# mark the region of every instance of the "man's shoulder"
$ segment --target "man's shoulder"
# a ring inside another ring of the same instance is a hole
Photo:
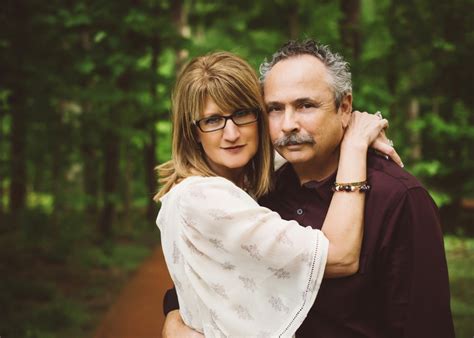
[[[426,190],[417,178],[403,168],[402,168],[392,161],[388,160],[381,156],[371,153],[369,153],[367,167],[369,184],[372,186],[372,191],[377,191],[385,194],[389,193],[397,195],[405,194],[413,190],[421,189]]]

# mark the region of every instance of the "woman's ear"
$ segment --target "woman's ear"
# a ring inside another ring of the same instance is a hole
[[[352,109],[352,94],[350,93],[345,95],[342,99],[342,100],[338,109],[338,113],[342,114],[341,115],[341,120],[343,125],[343,129],[347,127],[351,117]]]

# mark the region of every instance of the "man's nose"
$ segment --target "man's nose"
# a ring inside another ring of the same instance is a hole
[[[286,108],[284,114],[281,129],[284,133],[291,133],[299,130],[299,126],[296,112],[291,108]]]
[[[224,131],[223,135],[224,139],[230,142],[233,142],[237,140],[240,136],[240,130],[238,126],[231,120],[233,119],[226,120],[226,124],[223,131]]]

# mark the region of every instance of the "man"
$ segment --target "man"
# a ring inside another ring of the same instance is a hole
[[[366,196],[364,237],[358,273],[349,277],[324,280],[315,303],[304,323],[297,332],[297,336],[316,337],[438,337],[442,338],[455,337],[450,307],[449,284],[441,230],[436,206],[426,191],[415,178],[392,162],[370,153],[368,159],[368,181],[372,187]],[[311,40],[301,43],[291,41],[275,53],[271,61],[261,66],[263,87],[269,116],[271,137],[277,150],[288,162],[278,170],[276,189],[259,203],[278,212],[284,219],[293,219],[306,226],[321,228],[332,197],[332,189],[338,164],[343,116],[352,112],[352,98],[351,77],[347,63],[338,55]],[[182,329],[174,311],[165,325],[164,334],[170,336]],[[173,308],[173,293],[168,293],[164,311]]]

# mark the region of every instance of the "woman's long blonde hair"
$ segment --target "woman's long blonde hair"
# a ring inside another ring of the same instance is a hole
[[[173,125],[172,148],[172,159],[156,168],[161,188],[153,198],[156,202],[174,186],[183,179],[190,176],[218,176],[209,166],[206,160],[205,155],[198,141],[196,127],[193,123],[204,109],[208,97],[214,101],[222,112],[231,112],[243,108],[257,107],[261,110],[258,121],[258,151],[246,167],[245,175],[247,184],[246,189],[258,198],[267,192],[271,187],[273,168],[273,151],[268,131],[268,118],[266,112],[261,89],[256,73],[248,63],[239,57],[229,52],[215,52],[192,60],[186,65],[179,75],[172,94],[172,116]]]

